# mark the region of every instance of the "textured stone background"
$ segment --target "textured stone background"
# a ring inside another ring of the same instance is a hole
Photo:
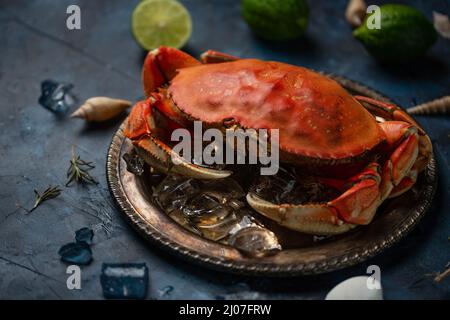
[[[450,259],[450,221],[449,212],[450,186],[449,165],[450,121],[448,116],[419,118],[433,140],[439,167],[439,190],[432,209],[416,230],[406,239],[380,256],[350,269],[319,276],[290,279],[250,279],[205,270],[174,258],[143,241],[124,221],[112,201],[105,180],[105,156],[112,135],[122,119],[104,125],[88,126],[82,121],[58,118],[38,105],[41,81],[47,78],[74,83],[74,92],[80,101],[100,95],[137,100],[141,95],[140,70],[145,52],[137,46],[130,32],[130,15],[138,1],[101,0],[36,1],[2,0],[0,4],[0,215],[0,298],[57,299],[101,299],[102,295],[99,279],[102,262],[146,262],[150,270],[150,299],[204,299],[227,298],[322,299],[333,286],[347,277],[364,274],[368,264],[379,264],[382,269],[382,281],[387,299],[450,298],[450,280],[436,285],[426,274],[442,270]],[[195,55],[211,48],[239,56],[279,60],[345,76],[363,83],[383,93],[404,107],[449,94],[450,42],[441,38],[423,61],[405,67],[389,68],[378,65],[351,36],[351,30],[343,18],[346,1],[310,1],[311,17],[306,37],[298,42],[285,45],[275,45],[255,39],[241,18],[239,0],[189,0],[184,2],[193,16],[194,26],[193,36],[185,49]],[[50,184],[63,185],[72,144],[76,144],[82,157],[95,162],[97,166],[93,172],[100,182],[99,187],[66,187],[58,199],[48,202],[29,215],[16,207],[17,202],[26,207],[32,206],[34,187],[43,190]],[[82,269],[82,291],[69,291],[66,287],[66,266],[60,262],[57,253],[60,246],[73,240],[74,231],[86,225],[96,229],[93,264]],[[432,10],[450,14],[450,1],[396,1],[413,4],[430,18]],[[82,31],[68,31],[65,26],[67,5],[77,3],[82,9]],[[385,1],[372,1],[378,5]]]

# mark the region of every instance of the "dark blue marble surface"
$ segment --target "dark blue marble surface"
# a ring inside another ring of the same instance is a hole
[[[450,200],[450,169],[449,165],[450,121],[448,116],[418,118],[432,138],[439,167],[439,189],[433,207],[413,233],[393,248],[379,256],[355,267],[323,275],[288,279],[244,278],[211,271],[183,262],[151,246],[139,237],[124,221],[113,203],[106,185],[104,165],[106,152],[112,135],[122,119],[106,124],[89,126],[80,121],[57,117],[37,104],[41,81],[48,78],[75,84],[73,91],[80,101],[100,95],[137,100],[141,95],[140,70],[145,52],[136,44],[130,32],[130,15],[138,1],[103,0],[99,1],[82,0],[49,1],[2,0],[0,4],[0,209],[0,298],[101,299],[100,275],[102,263],[146,262],[149,268],[150,278],[149,298],[160,299],[272,298],[277,299],[322,299],[333,286],[347,277],[364,274],[368,265],[376,264],[381,267],[385,299],[427,299],[450,298],[450,278],[438,285],[425,275],[444,269],[450,258]],[[363,83],[385,94],[404,107],[450,94],[450,41],[440,38],[423,61],[401,67],[380,66],[351,35],[351,29],[343,18],[346,1],[310,1],[311,15],[308,30],[304,38],[294,43],[276,45],[256,39],[240,16],[240,0],[185,0],[185,4],[192,14],[194,25],[193,35],[185,49],[196,56],[207,49],[215,49],[239,56],[283,61],[345,76]],[[64,188],[62,196],[47,203],[28,215],[15,205],[32,206],[33,188],[43,190],[50,184],[63,185],[73,143],[84,159],[97,163],[93,173],[100,182],[99,186]],[[71,291],[66,288],[66,266],[60,262],[57,251],[62,245],[72,241],[74,231],[86,226],[96,229],[93,249],[94,260],[91,265],[82,268],[82,289]],[[423,11],[430,19],[433,10],[450,14],[450,1],[395,1],[408,3]],[[82,30],[70,31],[66,27],[66,7],[71,4],[79,4],[82,12]],[[379,5],[387,1],[372,1]]]

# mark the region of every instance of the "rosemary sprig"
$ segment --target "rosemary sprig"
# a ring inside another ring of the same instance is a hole
[[[440,273],[438,273],[434,279],[434,281],[439,283],[440,282],[447,277],[450,276],[450,268],[449,268],[444,271]]]
[[[61,194],[61,188],[60,190],[58,186],[50,186],[41,194],[36,190],[34,190],[34,191],[36,198],[34,206],[29,210],[28,209],[28,213],[30,213],[36,209],[38,207],[44,202],[51,199],[55,198]]]
[[[98,184],[98,182],[87,172],[95,167],[92,162],[88,162],[81,159],[79,155],[76,154],[74,146],[72,149],[72,158],[70,161],[70,166],[67,172],[67,176],[68,182],[67,180],[66,186],[68,186],[74,181],[81,184],[86,183]]]
[[[447,269],[442,272],[436,274],[434,280],[434,281],[438,283],[445,279],[446,277],[450,276],[450,263],[449,261],[445,267]]]

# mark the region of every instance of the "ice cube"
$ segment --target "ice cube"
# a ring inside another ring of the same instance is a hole
[[[177,209],[182,209],[188,200],[195,195],[200,192],[201,183],[193,179],[186,179],[186,178],[173,175],[169,175],[154,189],[153,195],[160,206],[169,214],[173,211]]]
[[[232,209],[225,205],[225,200],[220,193],[215,193],[211,191],[205,191],[190,199],[186,204],[183,209],[183,213],[187,216],[193,221],[198,220],[207,220],[205,218],[211,217],[213,218],[208,220],[213,220],[213,223],[224,218],[229,214]]]
[[[285,203],[297,204],[312,203],[324,203],[336,198],[340,195],[339,191],[330,186],[325,185],[319,178],[315,178],[310,176],[297,176],[297,182],[293,190],[284,196],[281,200]]]
[[[281,250],[281,246],[277,238],[273,232],[265,228],[257,226],[249,226],[251,227],[244,228],[232,235],[228,241],[228,244],[234,247],[240,251],[244,254],[248,256],[255,257],[263,257],[268,255],[272,255]]]
[[[144,159],[139,156],[134,152],[132,153],[126,153],[122,156],[126,164],[127,171],[128,171],[138,176],[142,175],[144,171],[144,163],[145,165]]]
[[[145,263],[134,263],[112,264],[108,264],[104,263],[102,267],[102,272],[100,280],[105,298],[110,299],[144,299],[147,295],[149,277],[148,273],[148,269]]]
[[[218,241],[224,239],[229,236],[230,232],[238,221],[238,217],[235,212],[231,211],[229,215],[223,219],[216,222],[216,223],[204,223],[204,221],[196,224],[196,227],[203,237],[214,241]],[[211,220],[207,222],[213,222],[213,219],[211,219]]]
[[[216,195],[221,197],[223,203],[228,202],[233,199],[239,199],[244,197],[245,193],[241,186],[237,182],[231,178],[226,178],[224,179],[205,181],[202,188],[203,190],[207,190],[212,193],[218,194]]]
[[[260,224],[256,221],[254,217],[250,215],[247,210],[242,210],[244,211],[241,211],[242,216],[229,232],[230,235],[233,235],[243,229],[249,227],[253,227],[260,226]]]
[[[75,238],[76,242],[84,242],[90,245],[91,243],[92,245],[92,240],[94,236],[94,233],[92,229],[85,227],[80,229],[75,232]]]
[[[182,211],[184,215],[191,225],[195,227],[204,237],[216,241],[222,239],[228,236],[230,230],[237,221],[236,209],[228,205],[227,201],[226,194],[222,194],[218,191],[203,190],[202,192],[188,201]]]
[[[281,168],[275,176],[261,176],[251,185],[250,190],[258,196],[268,201],[278,204],[283,204],[287,203],[292,204],[320,203],[329,201],[339,196],[339,191],[330,186],[325,185],[323,181],[319,178],[310,176],[297,174],[293,169],[288,170]]]
[[[59,249],[58,253],[63,261],[67,263],[79,265],[87,265],[91,263],[92,259],[92,251],[89,245],[85,242],[76,242],[74,243],[70,243],[63,246]]]
[[[276,175],[268,176],[261,176],[254,182],[250,188],[250,191],[254,193],[258,196],[266,200],[277,204],[281,204],[286,196],[294,190],[296,183],[296,177],[294,173],[285,169],[280,167],[278,172]]]
[[[41,95],[38,101],[42,106],[51,111],[55,113],[61,114],[66,113],[69,108],[73,105],[76,99],[70,92],[74,86],[71,84],[61,83],[51,80],[44,80],[41,84]]]
[[[257,225],[254,220],[251,220],[249,211],[246,206],[244,190],[237,182],[230,178],[223,179],[212,181],[203,181],[183,178],[176,176],[168,176],[157,186],[154,192],[154,196],[159,205],[178,223],[187,229],[208,239],[218,241],[225,239],[230,235],[231,230],[237,231],[245,227]]]

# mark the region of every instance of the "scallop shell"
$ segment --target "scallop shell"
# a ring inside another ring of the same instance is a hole
[[[78,108],[71,116],[84,119],[90,122],[100,122],[112,119],[121,113],[132,105],[130,101],[119,99],[115,99],[107,97],[92,97],[85,101],[85,103]]]
[[[407,109],[407,113],[415,115],[436,114],[448,114],[450,111],[450,96],[445,96],[445,97],[438,99],[422,104],[416,106],[411,108]]]
[[[366,14],[367,6],[364,0],[350,0],[347,6],[347,8],[345,14],[346,19],[349,24],[354,27],[359,27],[362,23]]]

